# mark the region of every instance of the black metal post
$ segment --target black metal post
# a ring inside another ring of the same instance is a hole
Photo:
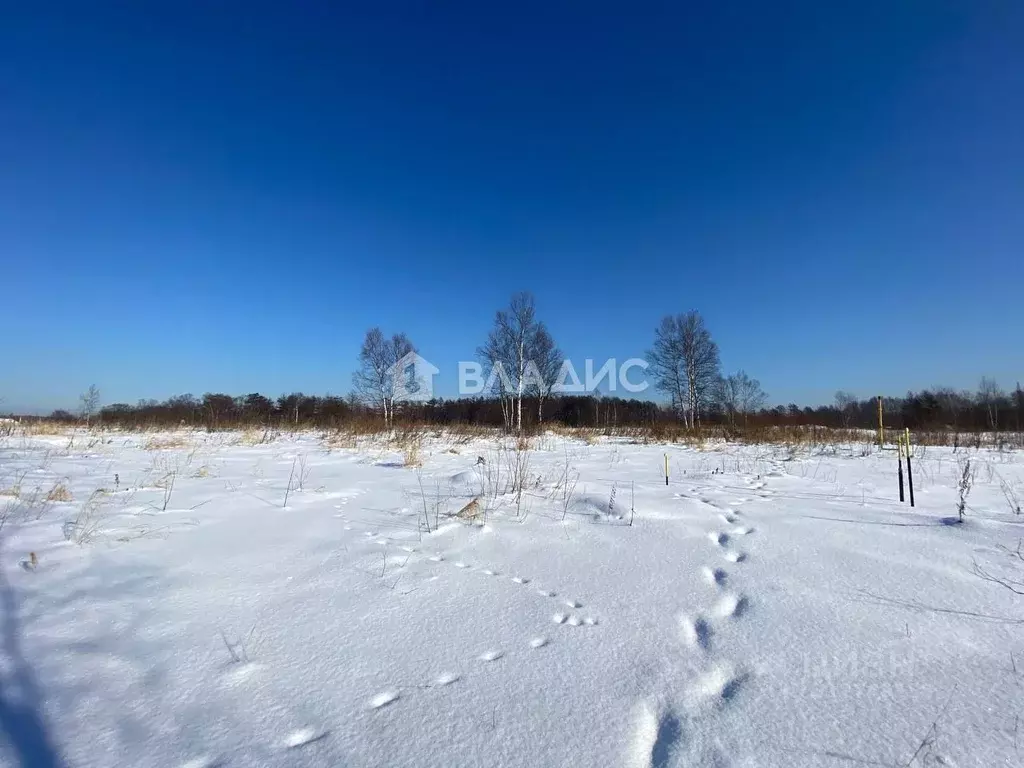
[[[907,471],[909,490],[910,507],[915,507],[911,460],[908,445],[907,464]]]
[[[902,448],[899,449],[898,468],[899,496],[900,502],[904,502],[904,481],[902,457]]]

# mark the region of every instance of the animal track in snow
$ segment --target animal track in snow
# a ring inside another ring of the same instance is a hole
[[[400,697],[400,693],[396,690],[388,690],[380,693],[373,697],[370,702],[371,709],[379,709],[392,703]]]
[[[714,612],[717,616],[724,618],[741,616],[749,607],[750,601],[746,596],[733,594],[727,594],[720,599],[715,605]]]
[[[552,615],[552,621],[557,624],[561,624],[565,623],[568,618],[566,614],[559,612]]]
[[[579,626],[582,624],[582,620],[578,615],[573,614],[568,617],[567,623],[572,626]]]
[[[462,569],[470,568],[471,566],[467,563],[460,561],[458,561],[454,563],[455,567]]]
[[[528,584],[530,579],[521,577],[515,576],[511,577],[511,581],[515,582],[515,583],[523,585]]]
[[[444,673],[434,680],[437,686],[447,686],[452,684],[460,679],[460,675],[453,673]]]
[[[708,534],[709,539],[716,545],[725,547],[729,540],[729,536],[723,532],[713,531]]]
[[[728,576],[727,572],[719,568],[703,567],[702,572],[706,581],[710,584],[721,586],[727,581]]]
[[[440,562],[444,561],[444,557],[440,555],[436,555],[429,557],[429,560],[433,562]]]
[[[740,552],[732,550],[728,550],[724,555],[725,559],[731,562],[735,563],[739,563],[744,561],[747,557],[745,553]]]
[[[566,601],[566,605],[571,608],[579,608],[583,607],[582,603],[579,600],[571,599]]]
[[[302,747],[326,737],[328,731],[318,730],[309,726],[297,729],[288,734],[282,743],[283,748],[292,749]]]
[[[214,768],[222,764],[219,758],[211,755],[201,755],[190,759],[179,765],[178,768]]]
[[[590,626],[596,626],[599,622],[598,618],[594,617],[588,617],[583,618],[583,624]]]
[[[546,597],[555,597],[557,593],[553,591],[544,589],[538,589],[537,592],[540,595]]]
[[[490,569],[485,569],[481,572],[485,575],[492,576],[498,575],[499,574],[495,571]]]
[[[248,679],[261,670],[261,665],[249,662],[232,663],[224,675],[223,678],[226,684],[236,684]]]
[[[542,648],[548,644],[549,640],[545,637],[537,637],[530,640],[529,644],[531,648],[536,649]]]
[[[734,524],[738,522],[738,518],[733,514],[723,514],[719,516],[722,521],[728,524]]]
[[[722,663],[714,666],[695,680],[688,692],[691,699],[697,703],[711,702],[720,704],[734,699],[746,677],[743,673],[738,673],[730,664]]]
[[[677,716],[671,711],[660,713],[650,704],[644,703],[640,707],[628,761],[630,768],[666,768],[670,765],[678,744],[682,737],[682,726]]]
[[[504,652],[499,650],[490,650],[477,657],[481,660],[487,662],[492,662],[502,658],[504,656]]]
[[[754,532],[753,528],[749,526],[739,526],[730,530],[731,535],[748,535]]]
[[[688,645],[706,651],[710,651],[711,628],[707,621],[701,617],[697,617],[681,616],[679,620],[681,634],[684,641]]]

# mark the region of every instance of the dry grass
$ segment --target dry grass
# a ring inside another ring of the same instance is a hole
[[[26,436],[44,436],[63,435],[77,428],[74,424],[52,421],[40,421],[23,422],[22,429]]]
[[[465,505],[456,513],[456,517],[465,521],[474,521],[483,515],[483,511],[478,498],[475,498]]]
[[[16,499],[20,498],[22,494],[22,484],[27,473],[23,472],[15,476],[10,485],[0,488],[0,496],[13,498]]]
[[[348,431],[339,429],[329,433],[324,433],[320,439],[327,450],[336,449],[348,449],[355,450],[358,446],[357,434]]]
[[[466,445],[474,440],[492,436],[500,432],[497,427],[457,423],[449,425],[445,428],[445,433],[453,445]]]
[[[73,501],[73,497],[67,486],[62,482],[58,482],[50,490],[47,494],[46,500],[52,502],[69,502]]]
[[[154,482],[154,486],[157,488],[166,490],[168,488],[172,488],[177,475],[176,471],[172,471],[166,473],[159,479]]]
[[[421,466],[422,462],[421,455],[421,440],[410,440],[405,443],[402,449],[403,453],[403,462],[404,466],[413,468]]]
[[[555,424],[548,426],[549,431],[562,437],[580,441],[590,445],[595,445],[600,441],[601,435],[601,431],[595,428],[581,427],[567,427]]]
[[[417,425],[403,425],[396,429],[391,438],[394,447],[403,454],[403,466],[415,468],[422,465],[422,453],[425,441],[428,435],[427,430]]]
[[[92,541],[100,530],[105,516],[104,511],[104,496],[101,490],[96,490],[83,505],[78,514],[73,520],[69,520],[64,523],[64,531],[65,539],[81,545]]]
[[[144,445],[144,450],[149,451],[184,448],[193,445],[186,435],[171,434],[173,435],[163,435],[150,437]]]
[[[252,446],[270,444],[277,440],[280,435],[279,431],[269,427],[249,428],[244,431],[238,442],[243,445]]]

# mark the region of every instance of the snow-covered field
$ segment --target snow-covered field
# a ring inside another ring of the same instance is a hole
[[[1024,736],[1017,729],[1024,707],[1024,598],[977,573],[1020,579],[1024,564],[1010,555],[1024,531],[1003,490],[1024,497],[1024,458],[1019,454],[918,447],[914,467],[917,508],[896,502],[896,456],[851,445],[830,451],[718,444],[698,448],[540,437],[523,453],[495,438],[428,437],[419,448],[420,468],[405,466],[406,455],[372,439],[330,448],[315,434],[282,435],[268,444],[248,444],[241,434],[107,433],[5,438],[0,448],[0,509],[10,513],[3,529],[0,646],[0,762],[33,766],[646,766],[1024,765]],[[976,470],[964,526],[951,525],[964,455]]]

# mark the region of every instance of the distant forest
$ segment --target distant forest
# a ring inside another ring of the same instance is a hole
[[[100,407],[100,391],[94,386],[82,395],[79,414],[56,410],[50,419],[133,427],[182,426],[216,429],[256,426],[339,428],[358,422],[375,421],[386,427],[396,423],[494,425],[511,432],[534,431],[542,424],[609,429],[677,424],[688,430],[717,425],[733,430],[778,427],[877,428],[878,398],[861,399],[840,390],[830,405],[803,408],[796,404],[766,408],[767,397],[758,380],[741,370],[724,376],[718,346],[699,311],[664,316],[646,353],[647,377],[665,397],[665,403],[596,395],[567,395],[558,391],[569,365],[544,322],[539,319],[532,294],[514,293],[507,307],[497,311],[492,328],[475,354],[483,369],[491,372],[487,396],[421,402],[404,394],[418,391],[407,373],[417,348],[406,333],[385,334],[376,326],[365,333],[349,397],[319,396],[294,393],[273,399],[258,393],[236,396],[227,394],[183,395],[160,402],[151,400]],[[881,399],[886,427],[959,432],[1021,432],[1024,398],[1019,382],[1010,393],[989,378],[982,378],[976,392],[937,388]]]
[[[356,420],[381,419],[378,412],[355,397],[346,398],[295,393],[272,399],[257,393],[240,396],[209,393],[202,396],[182,395],[160,402],[149,400],[134,404],[113,404],[99,409],[91,418],[105,425],[125,427],[185,426],[212,429],[222,429],[254,426],[340,428]],[[988,431],[1021,431],[1024,424],[1024,394],[1019,385],[1009,394],[991,386],[987,384],[976,393],[940,388],[907,393],[905,397],[882,397],[885,426],[917,430]],[[611,397],[554,395],[545,399],[542,413],[537,398],[524,398],[524,428],[535,429],[541,422],[573,427],[613,428],[682,422],[682,417],[670,406],[649,401]],[[858,399],[840,391],[834,404],[806,408],[795,404],[760,409],[740,417],[713,403],[702,417],[699,424],[744,427],[787,426],[819,426],[837,428],[877,428],[878,399]],[[501,402],[497,397],[453,399],[434,399],[420,403],[396,403],[395,421],[404,423],[493,425],[505,424]],[[84,415],[55,410],[50,419],[76,422]]]

